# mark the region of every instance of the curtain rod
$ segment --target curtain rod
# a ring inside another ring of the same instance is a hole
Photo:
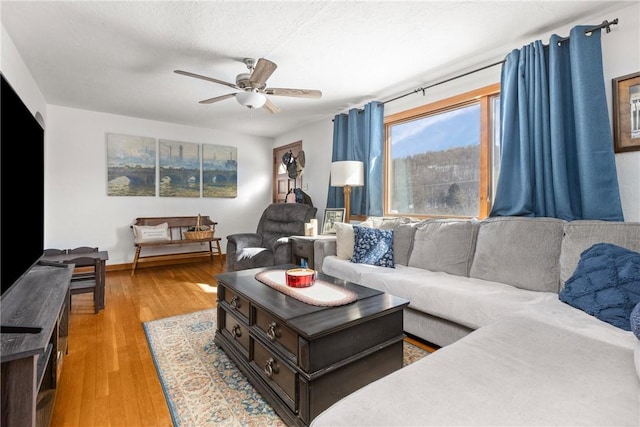
[[[422,92],[424,97],[426,90],[435,86],[466,76],[483,70],[503,63],[506,61],[502,60],[479,68],[456,76],[450,78],[424,87],[420,87],[412,91],[388,100],[381,103],[384,104],[397,100],[407,96],[418,92]]]
[[[604,28],[606,33],[610,33],[611,31],[610,25],[617,25],[618,23],[618,18],[615,18],[615,19],[609,22],[608,20],[603,21],[600,25],[587,29],[584,33],[585,35],[589,35],[593,32]],[[561,43],[567,40],[571,37],[566,37],[558,39],[558,43]]]
[[[394,101],[419,92],[422,92],[423,96],[425,95],[425,91],[428,89],[451,81],[498,65],[503,64],[506,60],[502,60],[473,70],[450,78],[424,87],[420,87],[412,91],[388,100],[381,103],[384,104]],[[618,18],[611,21],[605,20],[599,25],[585,30],[585,36],[597,30],[605,28],[606,33],[612,32],[610,26],[618,24]],[[567,41],[569,37],[559,39],[559,42]]]

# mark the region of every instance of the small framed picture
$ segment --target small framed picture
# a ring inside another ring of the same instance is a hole
[[[336,234],[336,230],[335,223],[344,222],[345,212],[345,208],[326,208],[324,214],[324,220],[323,225],[322,234]]]
[[[640,150],[640,72],[639,72],[612,79],[613,89],[612,93],[613,105],[613,114],[614,150],[616,153]]]

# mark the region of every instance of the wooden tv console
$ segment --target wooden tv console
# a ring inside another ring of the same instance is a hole
[[[1,323],[3,331],[0,335],[1,375],[1,390],[2,402],[0,426],[49,426],[52,415],[58,377],[61,373],[62,363],[67,350],[68,340],[70,290],[70,281],[73,269],[73,265],[61,264],[57,266],[35,266],[1,298]]]

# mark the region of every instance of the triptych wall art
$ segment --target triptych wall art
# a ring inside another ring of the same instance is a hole
[[[176,141],[118,134],[106,133],[107,151],[107,196],[149,196],[172,197],[187,197],[196,198],[201,197],[232,198],[237,197],[237,147]]]

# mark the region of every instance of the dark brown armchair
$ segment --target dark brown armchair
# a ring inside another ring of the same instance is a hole
[[[318,209],[306,204],[294,203],[278,203],[267,206],[260,219],[255,233],[240,233],[227,236],[226,270],[230,272],[260,267],[291,263],[292,259],[291,249],[288,237],[294,235],[304,235],[304,225],[314,218]]]

